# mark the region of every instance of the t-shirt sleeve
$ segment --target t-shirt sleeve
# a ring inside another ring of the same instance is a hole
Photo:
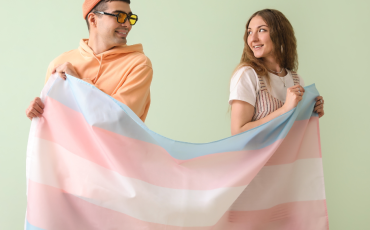
[[[257,75],[253,69],[249,67],[243,67],[236,71],[232,77],[230,84],[230,88],[229,103],[230,104],[235,100],[245,101],[253,106],[255,106],[257,91],[258,93],[259,87],[257,81]]]
[[[299,74],[298,76],[300,80],[300,85],[303,87],[305,87],[305,83],[303,79]]]

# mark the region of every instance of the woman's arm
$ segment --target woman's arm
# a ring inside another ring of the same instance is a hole
[[[252,120],[254,113],[254,106],[248,103],[243,101],[236,100],[232,102],[231,121],[231,135],[235,135],[254,128],[263,124],[285,113],[283,107],[273,112],[267,116],[259,120],[253,121]]]
[[[301,100],[305,90],[301,85],[297,85],[287,89],[287,93],[285,105],[280,108],[265,117],[261,119],[256,121],[252,121],[254,113],[254,107],[250,104],[246,102],[238,100],[234,100],[232,103],[231,120],[231,132],[233,136],[237,134],[251,129],[266,123],[296,107]]]

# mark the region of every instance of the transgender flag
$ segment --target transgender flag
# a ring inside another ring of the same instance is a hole
[[[43,90],[41,97],[45,104],[44,117],[33,119],[29,140],[27,156],[28,203],[25,229],[30,230],[299,230],[328,230],[328,223],[319,132],[319,118],[312,110],[318,93],[314,85],[307,86],[304,98],[297,108],[263,125],[238,135],[210,143],[196,144],[176,141],[162,136],[152,131],[126,106],[89,84],[70,76],[65,81],[53,75]]]

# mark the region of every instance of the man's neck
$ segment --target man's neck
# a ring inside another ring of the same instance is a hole
[[[113,45],[109,45],[100,40],[98,37],[92,37],[90,36],[89,40],[87,45],[91,48],[96,55],[100,54],[104,52],[113,48],[114,47]]]

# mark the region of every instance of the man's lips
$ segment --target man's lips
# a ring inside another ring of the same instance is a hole
[[[128,33],[127,31],[116,31],[117,34],[122,37],[126,37]]]

